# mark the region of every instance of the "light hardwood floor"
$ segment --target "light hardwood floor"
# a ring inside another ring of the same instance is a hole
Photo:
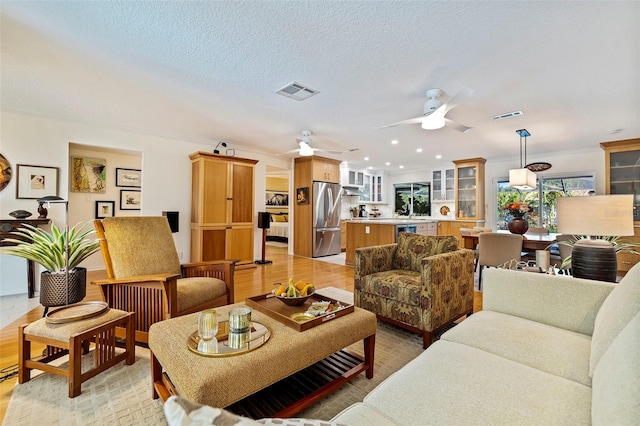
[[[353,292],[353,268],[307,258],[287,255],[285,248],[277,248],[267,247],[265,259],[272,260],[272,264],[236,270],[235,277],[235,301],[243,301],[248,297],[266,293],[272,290],[274,282],[287,282],[289,277],[314,283],[318,288],[327,287],[335,287]],[[18,345],[18,325],[28,323],[39,319],[42,315],[44,309],[40,306],[27,313],[22,317],[0,330],[0,368],[4,369],[17,363]],[[17,381],[17,375],[0,383],[0,421],[3,419],[14,387]],[[98,289],[94,286],[88,284],[86,300],[101,300]],[[104,271],[94,271],[88,273],[88,281],[106,278]],[[474,306],[474,311],[480,310],[482,305],[482,293],[475,291]]]

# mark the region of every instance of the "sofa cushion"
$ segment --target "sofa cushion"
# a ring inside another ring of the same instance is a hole
[[[458,325],[442,335],[441,339],[468,345],[561,377],[581,383],[587,386],[591,386],[591,379],[589,375],[589,357],[591,345],[591,337],[586,335],[577,333],[510,315],[489,311],[480,311],[463,321]]]
[[[397,426],[397,423],[393,422],[390,418],[386,417],[385,414],[371,406],[363,403],[357,403],[348,407],[334,417],[331,421],[347,425],[358,425],[381,426]]]
[[[640,313],[638,313],[617,336],[602,356],[595,369],[593,376],[592,418],[593,425],[637,425],[640,418],[640,398],[638,394],[640,383]]]
[[[410,233],[401,233],[398,238],[397,244],[397,248],[394,259],[394,269],[398,269],[411,270],[419,272],[422,259],[437,254],[458,250],[458,240],[453,236],[428,236]]]
[[[591,388],[472,347],[452,342],[440,340],[431,345],[426,351],[380,384],[364,400],[365,404],[382,412],[398,424],[405,425],[449,424],[454,425],[474,424],[503,425],[525,425],[529,424],[560,425],[591,424]]]
[[[184,312],[206,301],[210,301],[218,297],[226,294],[227,290],[225,282],[217,278],[205,277],[190,277],[178,279],[177,284],[177,306],[178,312]]]
[[[409,304],[416,305],[419,303],[421,290],[422,290],[420,273],[410,270],[395,269],[368,275],[362,278],[361,291],[383,297],[391,298]]]
[[[590,373],[593,373],[601,357],[618,334],[626,325],[640,310],[640,262],[630,270],[604,301],[596,316],[592,340],[592,344],[590,366]]]

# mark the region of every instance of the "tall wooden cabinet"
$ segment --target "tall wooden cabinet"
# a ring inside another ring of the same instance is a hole
[[[469,159],[452,161],[455,165],[455,207],[456,205],[455,217],[460,220],[484,220],[485,214],[484,196],[485,192],[484,184],[485,178],[485,167],[486,159],[482,158],[473,158]]]
[[[633,204],[634,226],[635,236],[623,236],[626,241],[640,242],[640,138],[636,139],[632,139],[608,142],[604,142],[600,144],[605,152],[605,160],[606,194],[634,194],[634,200]],[[625,273],[640,261],[640,256],[626,252],[620,252],[617,254],[618,264],[618,270],[621,275]]]
[[[254,185],[256,160],[225,156],[204,152],[197,152],[190,155],[192,163],[191,239],[191,262],[225,259],[237,259],[239,264],[253,263],[254,229]]]
[[[294,186],[296,189],[301,188],[308,188],[309,200],[307,204],[294,203],[294,219],[293,224],[294,242],[293,247],[295,255],[308,257],[312,257],[313,251],[313,231],[312,227],[313,213],[313,197],[312,190],[314,181],[328,182],[333,183],[340,183],[340,160],[335,160],[321,157],[315,156],[301,157],[295,159],[294,172]]]

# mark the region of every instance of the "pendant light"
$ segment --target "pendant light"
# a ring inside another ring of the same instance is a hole
[[[520,136],[520,169],[513,169],[509,171],[509,185],[519,190],[528,191],[532,190],[536,188],[536,175],[527,167],[522,165],[526,162],[526,138],[532,135],[525,129],[515,130]],[[524,162],[523,159],[523,140],[524,142]]]

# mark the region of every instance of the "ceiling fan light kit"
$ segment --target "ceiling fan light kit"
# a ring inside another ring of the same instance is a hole
[[[311,156],[314,154],[314,150],[305,142],[300,140],[299,145],[300,148],[299,153],[302,156]]]
[[[524,161],[526,164],[526,138],[532,135],[525,129],[515,130],[520,136],[520,169],[513,169],[509,171],[509,185],[519,190],[528,191],[536,189],[536,174],[527,167],[523,167],[523,139],[524,141]]]

